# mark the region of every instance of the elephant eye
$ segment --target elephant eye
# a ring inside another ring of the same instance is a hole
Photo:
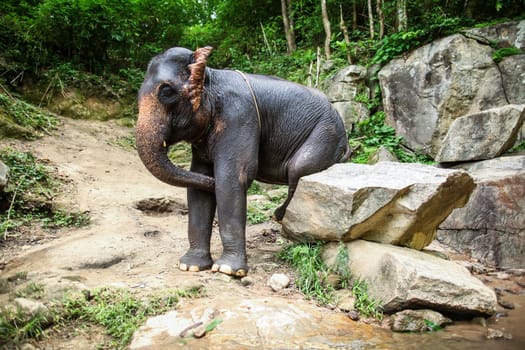
[[[175,102],[177,95],[177,91],[170,85],[166,83],[160,86],[158,92],[158,97],[160,102],[166,104],[170,104]]]

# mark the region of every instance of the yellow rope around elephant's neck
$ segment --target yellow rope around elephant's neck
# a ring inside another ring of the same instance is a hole
[[[244,73],[238,70],[235,71],[239,74],[240,74],[246,83],[249,89],[252,96],[253,100],[255,106],[258,119],[259,130],[261,130],[261,117],[258,105],[257,100],[251,85],[248,79]]]

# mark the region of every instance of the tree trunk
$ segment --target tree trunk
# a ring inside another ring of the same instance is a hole
[[[287,45],[287,50],[288,54],[293,53],[296,49],[295,35],[294,28],[293,20],[290,16],[291,2],[293,0],[281,0],[281,5],[283,21],[284,28]]]
[[[352,59],[350,49],[351,42],[350,42],[348,30],[344,20],[343,14],[342,5],[340,5],[340,28],[344,36],[344,40],[346,45],[347,56],[347,60],[349,64],[352,64]]]
[[[372,9],[372,0],[369,0],[367,1],[368,5],[368,10],[369,24],[370,38],[373,39],[374,39],[375,34],[374,29],[374,21]]]
[[[383,1],[381,0],[377,0],[376,4],[376,8],[378,16],[379,26],[379,39],[382,39],[384,36],[384,21],[383,8],[382,10],[383,5]]]
[[[406,4],[406,0],[397,0],[396,2],[397,18],[397,30],[398,32],[407,31],[408,25],[407,11]]]
[[[354,31],[358,29],[357,16],[357,0],[353,0],[352,3],[352,28]]]
[[[326,0],[321,0],[321,5],[322,17],[323,25],[325,32],[326,37],[325,38],[324,47],[326,59],[329,60],[331,55],[330,43],[331,41],[331,29],[326,6]]]

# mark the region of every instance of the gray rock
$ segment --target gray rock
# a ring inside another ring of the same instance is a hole
[[[434,331],[436,326],[441,328],[453,322],[450,319],[445,317],[436,311],[426,309],[420,310],[409,310],[411,309],[398,312],[392,315],[392,321],[391,330],[398,332],[419,332]]]
[[[378,74],[383,95],[383,102],[387,123],[395,128],[398,136],[402,136],[409,148],[434,157],[438,152],[452,122],[459,117],[508,104],[503,85],[501,72],[492,59],[493,48],[457,34],[433,42],[413,51],[405,58],[395,59],[388,63]]]
[[[282,222],[283,233],[287,238],[297,241],[348,241],[359,238],[380,242],[408,246],[420,250],[434,239],[436,228],[450,213],[453,209],[464,205],[474,187],[473,179],[464,171],[440,169],[432,166],[386,162],[381,162],[372,166],[351,163],[337,164],[322,172],[301,178],[294,196],[287,209]]]
[[[342,118],[346,129],[351,130],[354,125],[370,117],[369,109],[362,103],[354,101],[340,101],[338,102],[333,102],[332,105],[335,108]]]
[[[346,129],[352,130],[354,124],[369,117],[369,111],[365,104],[354,100],[359,93],[369,96],[369,92],[366,86],[367,68],[362,66],[351,65],[342,69],[334,76],[327,81],[328,86],[326,94],[334,107],[342,117],[345,124]]]
[[[479,39],[485,39],[485,42],[497,42],[499,47],[514,46],[525,51],[525,21],[515,21],[498,24],[486,27],[469,29],[464,31],[466,34]]]
[[[476,183],[476,187],[465,207],[454,210],[451,214],[439,227],[437,238],[440,242],[462,253],[467,254],[477,259],[484,264],[500,268],[523,268],[525,264],[525,214],[525,155],[500,157],[496,159],[466,164],[460,166],[473,177]]]
[[[461,316],[491,315],[495,312],[497,303],[496,295],[494,291],[472,276],[467,269],[456,263],[448,260],[444,260],[428,254],[411,249],[361,240],[357,240],[346,244],[349,260],[349,269],[353,275],[362,279],[367,282],[370,297],[381,301],[385,312],[389,313],[411,308],[425,308]],[[328,266],[334,266],[339,248],[339,243],[328,243],[323,252],[323,258]]]
[[[290,279],[287,275],[278,273],[272,275],[268,282],[268,284],[274,292],[277,292],[283,289],[288,287],[290,283]]]
[[[382,161],[399,162],[398,158],[384,146],[380,146],[378,150],[373,154],[369,157],[368,164],[375,164]]]
[[[508,100],[510,104],[525,104],[525,54],[520,55],[515,55],[504,58],[499,64],[503,80],[503,86]]]
[[[467,161],[489,159],[497,157],[513,146],[525,119],[525,105],[509,105],[479,112],[461,117],[454,120],[449,128],[446,136],[442,142],[441,147],[434,159],[439,162],[463,162]]]
[[[129,349],[169,349],[183,341],[183,348],[194,349],[285,349],[295,350],[304,349],[340,349],[343,342],[348,349],[374,349],[386,344],[392,344],[392,350],[399,346],[388,332],[378,332],[369,325],[353,323],[344,313],[330,311],[307,302],[292,302],[289,298],[272,297],[250,298],[248,295],[240,299],[225,295],[214,298],[203,298],[192,300],[191,305],[183,305],[176,310],[148,319],[145,324],[134,333]],[[212,306],[219,312],[214,316],[214,320],[221,320],[220,324],[201,339],[190,337],[192,330],[186,332],[187,336],[181,339],[181,333],[196,324],[203,310]]]
[[[14,304],[20,311],[26,321],[27,322],[33,318],[37,316],[42,317],[44,321],[43,324],[51,323],[52,319],[50,310],[42,302],[34,301],[29,299],[23,298],[14,298]]]
[[[9,177],[9,167],[6,165],[1,161],[0,162],[0,193],[3,192],[4,189],[7,185]]]

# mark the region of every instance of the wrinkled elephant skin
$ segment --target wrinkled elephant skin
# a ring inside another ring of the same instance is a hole
[[[349,157],[349,149],[342,120],[324,95],[317,91],[291,82],[268,76],[246,74],[236,71],[212,69],[205,66],[212,47],[204,47],[193,52],[183,48],[173,48],[153,58],[148,67],[144,81],[138,95],[139,114],[136,130],[136,142],[139,155],[146,167],[155,177],[171,185],[187,187],[189,214],[188,232],[189,250],[180,260],[179,268],[188,271],[212,270],[235,276],[245,276],[248,270],[245,243],[246,209],[246,192],[253,180],[289,186],[288,196],[283,205],[275,211],[275,219],[280,221],[294,192],[300,177],[320,171]],[[192,163],[189,171],[174,165],[167,156],[169,146],[182,141],[192,144]],[[218,214],[219,230],[223,246],[222,256],[213,263],[210,251],[210,241],[213,221],[216,209]]]

